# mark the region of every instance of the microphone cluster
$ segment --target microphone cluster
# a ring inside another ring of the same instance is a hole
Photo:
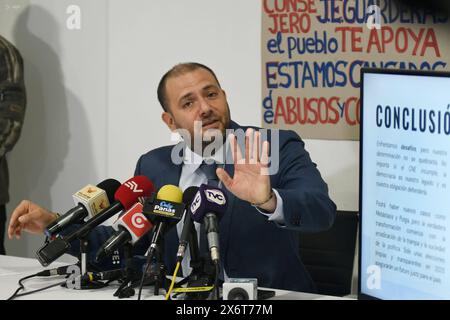
[[[172,185],[165,185],[156,192],[153,184],[146,176],[136,176],[129,179],[123,184],[114,179],[107,179],[96,185],[87,185],[73,195],[75,206],[69,210],[46,228],[45,233],[50,240],[37,251],[36,256],[42,266],[47,266],[59,258],[70,249],[74,240],[85,241],[91,231],[108,219],[118,214],[119,216],[112,226],[114,233],[100,246],[95,255],[95,262],[100,262],[115,253],[126,245],[133,246],[151,232],[152,236],[147,254],[151,256],[154,252],[159,250],[165,233],[184,218],[184,223],[179,240],[176,260],[179,264],[183,260],[188,244],[191,251],[191,256],[198,256],[198,245],[195,231],[194,222],[204,224],[210,257],[215,264],[219,265],[220,257],[218,221],[226,211],[228,204],[226,194],[219,188],[203,184],[199,187],[189,187],[183,193],[179,187]],[[103,273],[97,273],[87,272],[79,277],[84,282],[120,278],[123,274],[123,270],[119,269]],[[61,236],[64,231],[69,231],[76,226],[76,230]],[[59,270],[50,274],[63,274],[63,270]]]

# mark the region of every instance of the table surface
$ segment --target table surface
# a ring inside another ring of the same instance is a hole
[[[18,287],[18,280],[28,275],[44,270],[44,269],[36,259],[0,255],[0,299],[4,300],[10,297]],[[83,290],[70,289],[58,286],[39,292],[17,298],[15,299],[38,300],[137,300],[137,295],[127,299],[119,299],[113,296],[113,294],[120,284],[112,283],[107,287],[99,289]],[[350,299],[340,297],[328,296],[306,293],[281,290],[275,290],[276,294],[271,300],[335,300]],[[25,289],[19,292],[22,293],[33,290],[39,289],[64,280],[63,276],[32,278],[23,282]],[[147,300],[164,300],[164,295],[154,296],[153,291],[146,287],[142,292],[142,299]],[[67,265],[67,263],[55,262],[45,269],[52,269],[61,266]],[[160,293],[164,293],[163,289]]]

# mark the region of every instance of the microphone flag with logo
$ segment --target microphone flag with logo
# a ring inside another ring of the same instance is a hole
[[[88,185],[73,195],[76,207],[73,208],[61,216],[49,225],[48,225],[44,231],[45,235],[50,238],[56,235],[71,225],[81,223],[87,217],[91,218],[92,217],[109,206],[114,200],[114,195],[120,186],[120,182],[114,179],[106,179],[98,184],[97,186]]]
[[[211,259],[216,263],[219,259],[219,234],[218,221],[226,211],[228,204],[226,194],[222,189],[204,184],[202,184],[199,189],[190,207],[190,210],[193,220],[199,223],[204,223],[207,236]]]
[[[112,226],[116,231],[110,237],[98,250],[96,256],[96,261],[98,262],[110,255],[117,249],[123,246],[127,243],[131,243],[133,245],[137,242],[153,228],[153,224],[148,220],[142,212],[144,207],[141,203],[137,203],[133,206],[115,222]]]

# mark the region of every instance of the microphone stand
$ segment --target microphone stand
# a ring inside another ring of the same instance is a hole
[[[86,275],[90,268],[88,268],[89,264],[87,259],[89,244],[88,236],[84,236],[79,238],[80,246],[80,256],[79,260],[81,269],[81,276],[82,276]],[[91,281],[93,282],[84,283],[86,282],[80,283],[80,288],[78,288],[82,290],[89,289],[96,289],[104,287],[108,285],[99,281]]]
[[[164,237],[163,237],[166,227],[164,223],[160,223],[156,229],[153,234],[150,246],[146,253],[147,259],[147,266],[144,270],[145,274],[143,276],[143,285],[154,285],[154,294],[155,296],[159,295],[159,290],[161,287],[168,291],[169,285],[167,278],[167,272],[166,267],[163,261],[164,245]]]
[[[164,239],[162,234],[158,241],[158,245],[155,248],[154,253],[156,258],[155,271],[153,276],[154,284],[154,295],[157,296],[159,295],[159,289],[163,287],[167,293],[169,286],[167,279],[167,270],[165,265],[163,261],[164,245]]]
[[[193,222],[191,222],[191,229],[189,241],[189,247],[191,255],[190,265],[192,269],[191,273],[184,279],[178,284],[180,286],[187,282],[187,287],[200,287],[209,286],[214,283],[215,273],[215,268],[208,254],[206,257],[202,257],[199,252],[198,241],[197,233]],[[205,300],[209,297],[209,292],[187,292],[184,297],[184,300]]]
[[[135,291],[133,287],[133,281],[136,281],[139,277],[132,267],[133,247],[131,243],[125,243],[124,247],[125,267],[123,273],[124,275],[122,279],[122,283],[113,295],[119,298],[128,298],[134,295]]]
[[[81,276],[86,275],[87,271],[88,273],[87,266],[87,258],[89,243],[87,237],[83,237],[79,239],[80,245],[80,256],[81,272]]]
[[[191,221],[190,229],[191,229],[189,240],[189,247],[191,259],[190,261],[190,265],[193,270],[192,270],[191,274],[200,274],[203,269],[203,265],[204,261],[202,259],[200,255],[198,244],[198,239],[197,234],[193,221]]]

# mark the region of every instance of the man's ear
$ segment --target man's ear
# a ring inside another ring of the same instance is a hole
[[[163,122],[168,126],[171,131],[175,131],[176,130],[176,126],[173,118],[171,114],[167,112],[163,112],[161,117],[162,117]]]

